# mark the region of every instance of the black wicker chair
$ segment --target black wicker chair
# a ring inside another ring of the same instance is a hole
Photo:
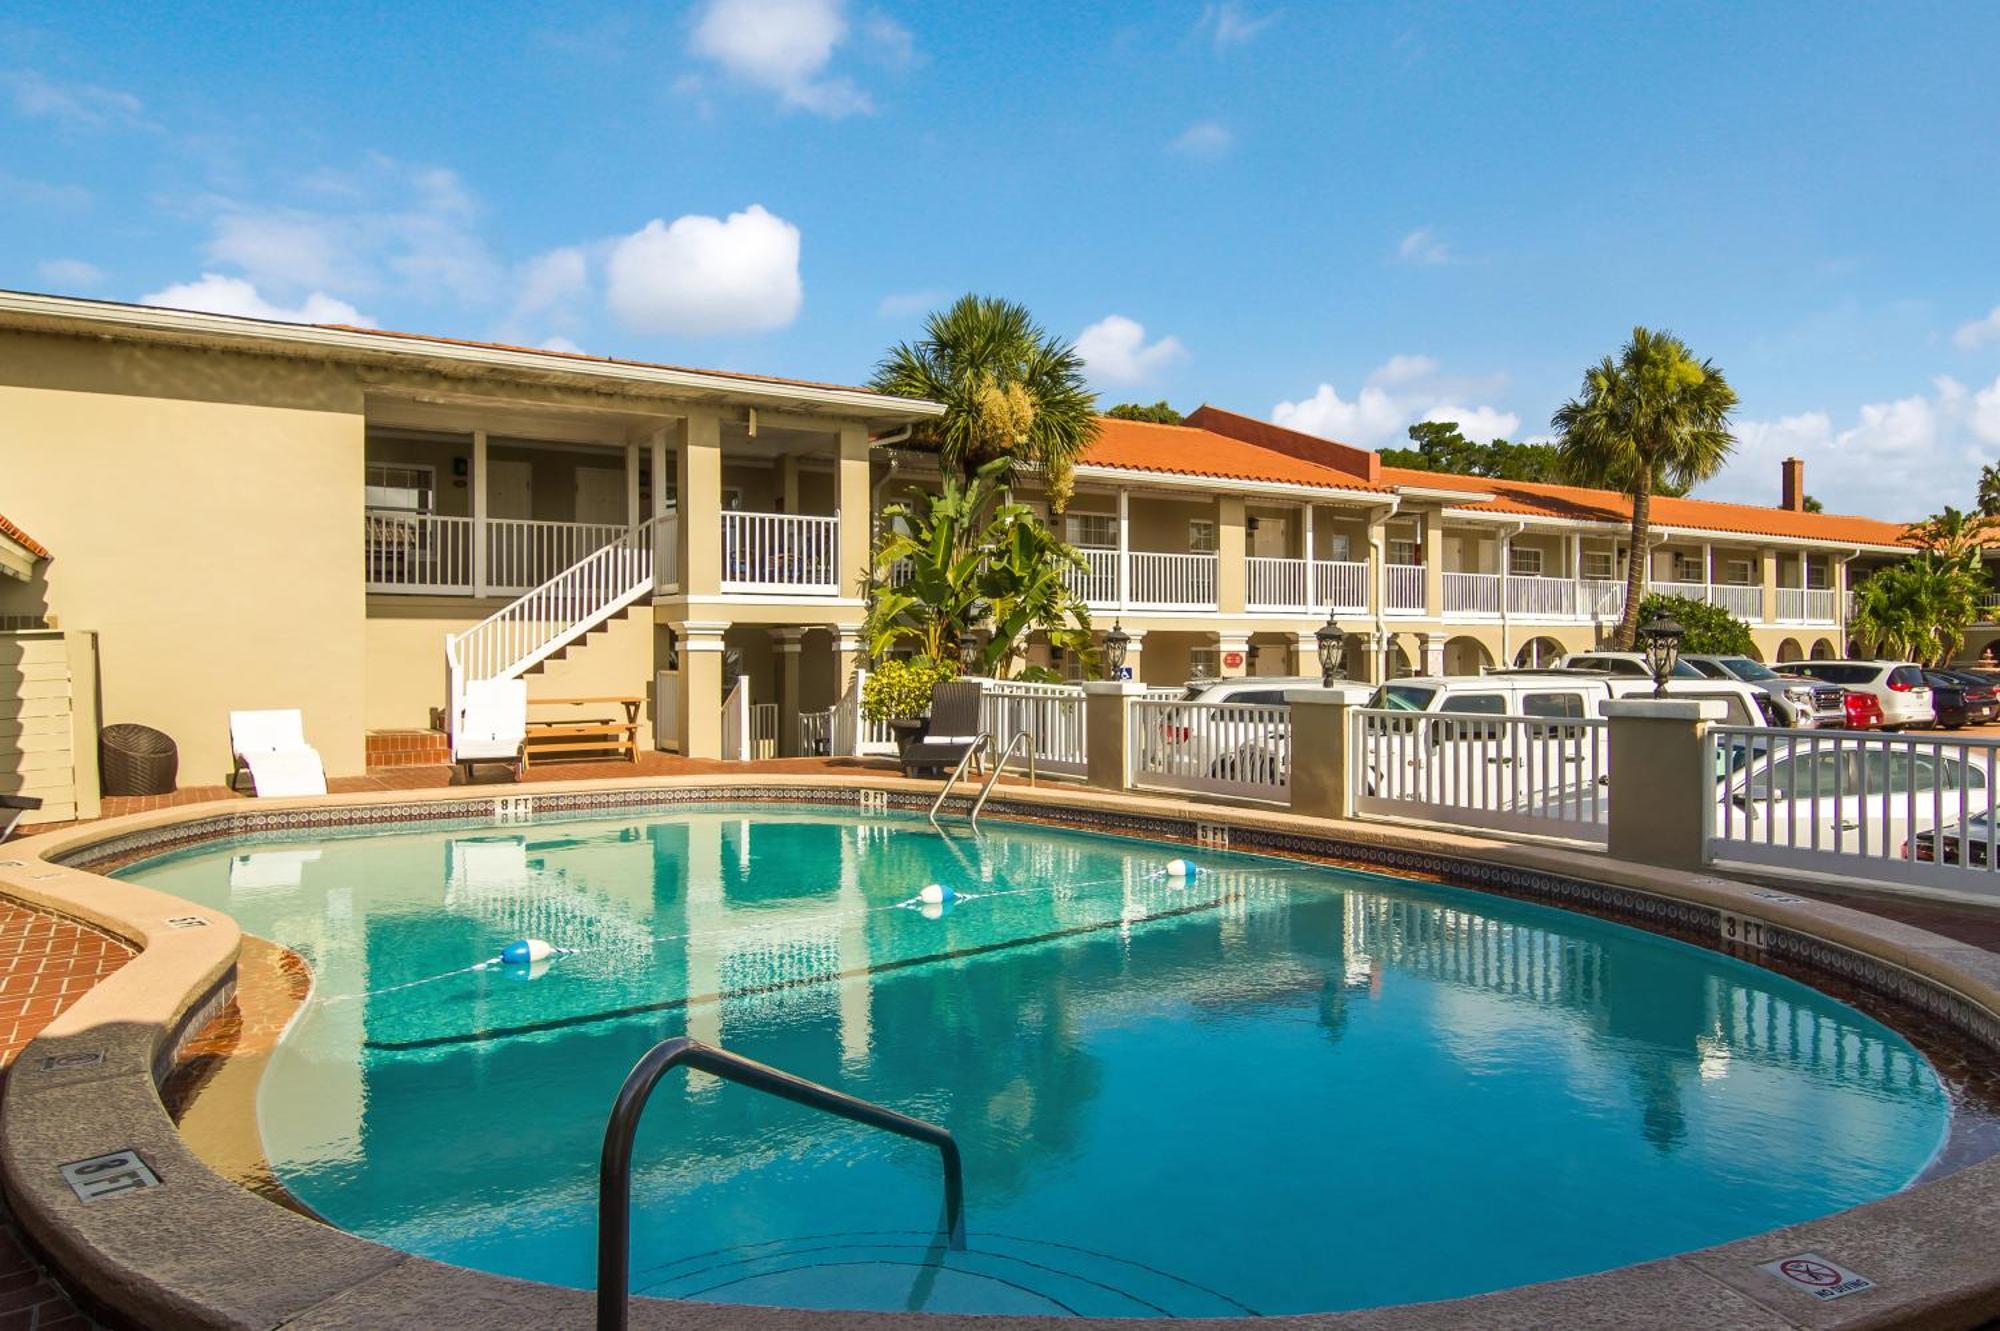
[[[954,681],[935,685],[932,696],[930,714],[924,729],[903,746],[900,756],[903,773],[907,776],[930,774],[947,775],[979,741],[981,730],[980,714],[983,685],[977,682]]]
[[[176,789],[178,755],[176,743],[163,732],[144,725],[124,723],[104,727],[100,734],[100,766],[103,794],[118,796],[168,794]]]

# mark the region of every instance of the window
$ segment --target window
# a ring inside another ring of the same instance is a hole
[[[1582,697],[1574,693],[1544,693],[1527,693],[1522,700],[1522,710],[1525,715],[1538,717],[1583,718],[1585,714]]]
[[[1805,564],[1805,584],[1807,588],[1824,590],[1830,587],[1830,568],[1826,562],[1808,559]]]
[[[1189,663],[1189,673],[1191,679],[1208,679],[1218,677],[1220,672],[1220,657],[1219,648],[1210,646],[1190,648]]]
[[[1606,672],[1613,675],[1632,676],[1650,676],[1650,671],[1642,662],[1616,657],[1584,656],[1573,658],[1569,663],[1571,668]]]
[[[1328,540],[1328,559],[1339,562],[1352,562],[1352,546],[1351,537],[1344,533],[1333,533]]]
[[[1395,711],[1425,711],[1438,691],[1434,688],[1422,686],[1386,685],[1370,701],[1370,706]]]
[[[1387,541],[1388,562],[1393,565],[1414,566],[1422,563],[1418,540],[1402,538],[1392,538]]]
[[[1609,551],[1584,551],[1581,556],[1581,574],[1585,579],[1596,580],[1612,580],[1615,576],[1615,556]]]
[[[1897,667],[1889,672],[1886,681],[1889,687],[1901,690],[1925,687],[1926,683],[1923,671],[1918,667],[1911,665]]]
[[[1276,705],[1286,703],[1285,690],[1254,690],[1233,695],[1225,700],[1231,703],[1251,705]]]
[[[1754,581],[1754,571],[1752,561],[1745,559],[1729,559],[1724,562],[1724,580],[1726,584],[1736,586],[1751,586]]]
[[[1486,715],[1504,715],[1507,711],[1505,696],[1497,694],[1470,694],[1447,699],[1440,711]]]
[[[369,463],[364,467],[365,507],[413,513],[429,513],[434,511],[435,491],[435,471],[431,466]]]
[[[1781,799],[1833,798],[1837,788],[1846,794],[1856,793],[1844,753],[1829,751],[1782,759],[1753,774],[1745,790],[1749,796],[1760,799],[1769,794]]]
[[[1704,565],[1700,556],[1677,552],[1672,555],[1672,567],[1674,581],[1699,583],[1705,581]]]
[[[1072,545],[1089,548],[1115,549],[1118,543],[1116,515],[1085,513],[1069,513],[1067,517],[1067,540]]]
[[[1531,547],[1510,546],[1508,572],[1514,576],[1541,576],[1543,569],[1543,550]]]
[[[1196,554],[1212,554],[1217,551],[1216,524],[1213,519],[1190,519],[1188,523],[1188,552]]]

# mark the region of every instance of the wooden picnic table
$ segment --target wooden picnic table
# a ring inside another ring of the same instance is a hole
[[[623,718],[593,718],[532,719],[522,747],[522,768],[525,772],[536,757],[591,757],[610,749],[636,764],[639,756],[638,733],[640,713],[644,703],[643,695],[591,695],[574,697],[529,699],[530,708],[549,706],[579,707],[615,705],[623,709]]]

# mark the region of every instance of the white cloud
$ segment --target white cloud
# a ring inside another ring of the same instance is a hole
[[[1961,349],[1972,350],[1996,341],[2000,341],[2000,306],[1995,306],[1985,317],[1959,326],[1954,335],[1954,341]]]
[[[1078,336],[1075,346],[1092,379],[1100,383],[1131,385],[1147,381],[1169,366],[1187,357],[1186,347],[1174,336],[1164,336],[1150,343],[1146,343],[1144,326],[1128,317],[1113,314],[1089,326]]]
[[[915,60],[914,42],[907,30],[880,12],[865,16],[857,32],[847,18],[845,0],[709,0],[692,33],[694,49],[740,81],[777,93],[783,106],[834,118],[873,111],[872,99],[849,77],[828,72],[837,50],[851,43],[863,56],[890,67],[906,66]]]
[[[579,247],[570,246],[554,249],[532,259],[522,266],[515,312],[517,316],[527,316],[559,309],[583,295],[588,290],[588,276],[585,252]]]
[[[1205,6],[1196,24],[1195,33],[1211,41],[1218,51],[1248,43],[1277,20],[1276,11],[1254,16],[1233,0],[1222,0]]]
[[[1514,439],[1517,435],[1521,421],[1515,412],[1497,410],[1489,406],[1467,408],[1452,404],[1440,404],[1427,411],[1422,418],[1427,421],[1454,422],[1465,439],[1486,444],[1498,438]]]
[[[583,348],[570,339],[562,336],[552,336],[539,343],[540,348],[548,351],[575,354],[583,354]]]
[[[1345,399],[1331,383],[1321,383],[1309,397],[1276,403],[1270,417],[1277,424],[1365,447],[1406,446],[1408,426],[1420,420],[1456,421],[1466,437],[1484,442],[1499,437],[1513,438],[1521,423],[1517,414],[1488,405],[1458,405],[1500,393],[1506,388],[1506,376],[1447,376],[1436,358],[1398,353],[1369,373],[1355,397]]]
[[[877,307],[877,317],[901,319],[926,312],[944,302],[950,294],[941,289],[932,288],[900,293],[893,293],[883,297]]]
[[[1195,160],[1213,160],[1223,156],[1234,144],[1234,134],[1215,121],[1203,121],[1191,125],[1167,145],[1169,151]]]
[[[799,268],[800,234],[798,228],[755,204],[724,219],[697,215],[682,216],[670,224],[657,219],[613,244],[606,269],[607,299],[612,313],[632,330],[693,336],[766,331],[786,326],[797,316],[803,297]]]
[[[1398,245],[1398,257],[1404,261],[1420,265],[1433,266],[1451,263],[1455,257],[1449,245],[1437,236],[1433,227],[1425,226],[1408,233]]]
[[[37,273],[41,279],[58,287],[79,290],[95,287],[103,281],[105,274],[100,268],[85,261],[66,258],[45,260],[37,265]]]
[[[296,323],[337,324],[372,327],[375,323],[349,303],[314,290],[295,307],[282,306],[264,298],[253,283],[242,278],[205,272],[198,281],[175,284],[141,297],[141,304]]]
[[[140,100],[128,93],[87,83],[54,81],[32,70],[0,71],[0,89],[5,91],[16,113],[27,117],[51,120],[70,129],[93,130],[146,125]]]

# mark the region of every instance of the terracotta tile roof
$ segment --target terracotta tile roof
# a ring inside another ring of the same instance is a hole
[[[1378,481],[1384,465],[1378,453],[1204,404],[1186,418],[1187,424],[1206,429],[1314,463],[1354,474],[1368,481]]]
[[[1143,472],[1361,491],[1386,492],[1387,488],[1348,472],[1197,427],[1165,425],[1099,417],[1100,433],[1081,459],[1082,464]]]
[[[50,554],[49,550],[4,516],[0,514],[0,535],[9,539],[38,558],[48,558]]]

